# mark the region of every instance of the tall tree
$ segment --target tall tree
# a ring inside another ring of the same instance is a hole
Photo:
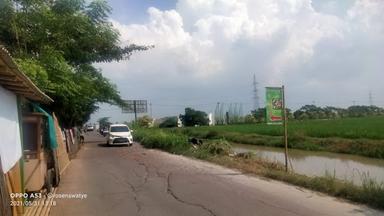
[[[207,113],[203,112],[204,111],[195,110],[191,108],[185,108],[185,113],[184,115],[180,115],[180,118],[183,123],[183,125],[187,126],[204,125],[208,125],[209,123],[209,121]]]
[[[117,61],[128,59],[134,51],[148,50],[151,46],[140,46],[133,44],[126,46],[120,46],[119,33],[112,25],[108,19],[111,9],[105,0],[95,0],[90,2],[83,0],[57,0],[53,1],[39,0],[0,0],[0,39],[16,59],[19,66],[39,87],[56,101],[49,108],[56,113],[64,126],[69,127],[82,124],[87,121],[92,113],[98,109],[97,104],[102,102],[119,105],[123,103],[115,86],[101,74],[101,71],[94,67],[92,63]]]
[[[109,121],[110,117],[101,117],[103,118],[99,118],[98,121],[100,128],[100,129],[107,128],[111,125],[111,122]]]

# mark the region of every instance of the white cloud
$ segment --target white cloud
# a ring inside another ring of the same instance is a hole
[[[211,101],[234,100],[251,103],[251,80],[254,72],[261,86],[286,84],[292,104],[307,103],[313,100],[323,101],[322,105],[336,105],[328,102],[338,101],[336,97],[342,97],[346,105],[348,101],[364,101],[369,90],[382,92],[384,88],[376,80],[384,78],[382,70],[384,64],[381,58],[384,54],[384,0],[358,0],[341,14],[324,13],[314,9],[310,0],[179,0],[174,10],[162,11],[153,7],[148,9],[148,22],[144,24],[126,25],[113,20],[113,25],[120,31],[122,43],[152,44],[156,47],[149,51],[136,53],[129,61],[110,64],[99,64],[104,70],[106,76],[117,82],[124,97],[145,97],[155,100],[160,98],[184,105],[191,97],[198,101]],[[332,6],[332,11],[339,11],[337,1],[331,1],[328,6]],[[343,95],[329,96],[337,88]]]

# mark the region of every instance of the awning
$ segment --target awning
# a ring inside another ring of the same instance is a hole
[[[0,47],[0,85],[4,87],[4,88],[8,90],[31,100],[43,103],[50,103],[54,101],[41,91],[23,72],[21,72],[15,63],[12,59],[9,53],[2,44]]]

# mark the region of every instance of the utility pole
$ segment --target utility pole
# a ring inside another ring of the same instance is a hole
[[[150,107],[150,117],[153,118],[152,113],[152,104],[151,101],[149,105]]]
[[[284,85],[283,84],[282,89],[283,111],[283,115],[284,131],[284,135],[285,153],[285,169],[287,173],[288,171],[288,141],[287,124],[287,119],[288,121],[286,109],[285,92]]]
[[[258,82],[256,80],[256,76],[254,73],[253,80],[253,92],[254,108],[253,106],[254,110],[257,110],[260,106],[259,101],[258,90],[258,86],[257,88]]]
[[[134,100],[134,111],[135,121],[135,125],[137,122],[137,111],[136,104],[136,100]]]

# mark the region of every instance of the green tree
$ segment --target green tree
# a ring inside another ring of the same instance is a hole
[[[101,117],[103,118],[99,118],[98,121],[99,125],[101,129],[104,128],[108,128],[111,124],[110,120],[109,122],[110,117]]]
[[[180,115],[180,118],[183,123],[183,125],[187,126],[204,125],[208,125],[209,123],[208,115],[205,112],[192,109],[193,108],[185,108],[185,113],[184,115]]]
[[[257,122],[265,122],[266,120],[266,108],[259,108],[256,110],[251,111],[252,115],[253,115]]]
[[[128,59],[134,51],[147,50],[151,46],[140,46],[133,44],[121,47],[119,39],[119,33],[108,20],[111,9],[105,0],[95,0],[90,2],[82,0],[57,0],[53,1],[37,0],[30,1],[22,0],[0,0],[0,40],[16,59],[19,66],[37,85],[52,98],[56,101],[47,108],[55,112],[62,124],[66,127],[81,125],[87,121],[92,113],[98,109],[97,104],[102,102],[118,105],[124,104],[115,85],[105,78],[98,69],[92,65],[96,62],[108,62]]]
[[[167,117],[163,118],[163,120],[159,125],[160,128],[168,128],[177,127],[178,125],[178,120],[177,116],[172,116],[174,117]]]

